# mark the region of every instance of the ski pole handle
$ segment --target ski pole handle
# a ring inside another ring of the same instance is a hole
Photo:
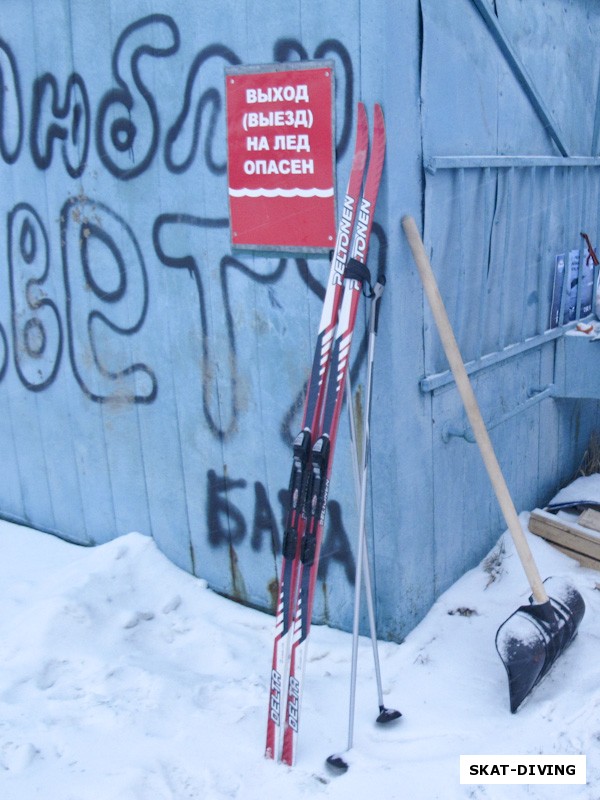
[[[418,270],[438,329],[442,344],[492,485],[531,588],[535,601],[540,604],[548,601],[548,597],[522,528],[513,502],[496,456],[467,373],[430,263],[414,219],[406,215],[401,221]]]

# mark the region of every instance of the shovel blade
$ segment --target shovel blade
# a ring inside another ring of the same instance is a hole
[[[574,638],[585,611],[585,604],[579,592],[567,582],[554,578],[548,578],[544,583],[550,600],[542,604],[534,604],[530,598],[530,606],[522,606],[501,625],[496,636],[496,648],[507,672],[509,687],[510,709],[513,714],[534,687],[547,673],[554,663]]]

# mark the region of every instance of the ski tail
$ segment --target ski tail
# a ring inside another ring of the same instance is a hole
[[[308,470],[305,509],[306,520],[301,545],[298,587],[289,666],[282,753],[282,762],[293,766],[296,753],[300,706],[307,641],[310,629],[319,559],[338,424],[342,406],[351,345],[363,283],[370,281],[366,264],[375,208],[381,180],[386,146],[384,118],[381,107],[377,104],[374,110],[373,143],[363,193],[358,207],[347,268],[344,274],[344,289],[330,358],[329,375],[324,401],[323,418],[320,434],[312,446]]]
[[[357,123],[355,147],[348,184],[340,219],[320,321],[312,367],[307,387],[301,431],[294,441],[293,462],[289,485],[290,505],[287,514],[283,543],[281,573],[279,585],[269,696],[265,756],[277,760],[280,756],[282,731],[289,672],[292,629],[297,592],[297,583],[305,518],[303,506],[307,488],[307,467],[314,433],[318,433],[322,410],[333,342],[343,290],[343,279],[362,187],[368,149],[368,125],[365,107],[360,102],[357,111]]]

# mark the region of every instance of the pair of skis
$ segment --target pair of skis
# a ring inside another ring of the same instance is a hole
[[[290,500],[284,536],[270,686],[265,756],[290,765],[295,761],[299,723],[299,711],[308,634],[310,627],[331,470],[349,360],[351,342],[364,280],[370,280],[366,262],[375,208],[385,158],[385,128],[381,106],[374,106],[373,138],[368,168],[369,133],[365,107],[361,102],[358,106],[356,140],[350,175],[341,215],[322,312],[313,362],[308,384],[301,430],[293,444],[293,462],[289,485]]]

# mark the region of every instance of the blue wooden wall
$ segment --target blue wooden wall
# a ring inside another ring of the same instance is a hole
[[[580,246],[580,229],[598,238],[598,92],[600,11],[592,1],[531,3],[480,0],[379,2],[319,0],[128,3],[91,4],[82,0],[3,0],[0,21],[0,233],[4,287],[0,299],[0,514],[84,544],[96,544],[135,529],[151,535],[169,558],[225,594],[262,608],[273,608],[292,437],[297,431],[328,268],[325,258],[233,253],[229,244],[223,100],[225,66],[328,57],[335,62],[338,193],[347,184],[356,101],[382,102],[387,123],[388,151],[369,264],[387,271],[374,383],[369,534],[374,561],[381,635],[400,640],[423,615],[439,593],[487,552],[503,526],[441,351],[400,226],[402,214],[411,213],[421,226],[505,473],[519,509],[542,503],[574,472],[599,417],[595,391],[570,392],[555,374],[563,329],[547,330],[554,256]],[[342,416],[315,608],[315,618],[347,629],[351,619],[356,515],[346,415]],[[353,352],[352,375],[359,421],[364,393],[365,321],[362,311]]]

